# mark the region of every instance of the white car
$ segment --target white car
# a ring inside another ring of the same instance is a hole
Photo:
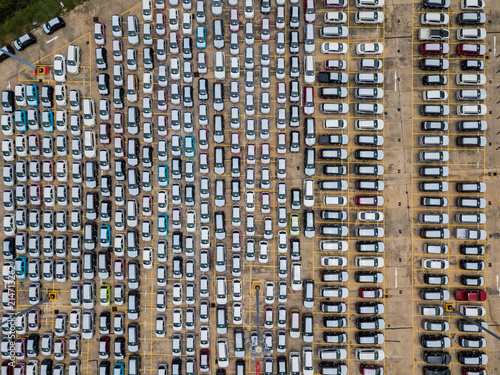
[[[61,82],[61,83],[66,81],[66,65],[65,58],[64,56],[60,54],[56,54],[54,57],[54,65],[53,69],[54,73],[54,78],[56,82]]]
[[[383,220],[384,216],[382,212],[376,211],[359,211],[357,215],[359,221],[379,222]]]
[[[204,325],[200,327],[200,332],[199,336],[200,346],[202,348],[208,348],[210,345],[210,330],[209,326],[205,325]]]
[[[267,282],[265,286],[265,303],[268,304],[273,304],[275,300],[274,293],[275,295],[275,290],[274,283],[272,282]]]
[[[348,51],[348,44],[346,43],[334,42],[325,42],[321,44],[321,52],[325,54],[346,54]]]
[[[421,23],[425,25],[448,25],[449,21],[449,15],[444,13],[430,12],[422,14],[421,19]]]
[[[382,54],[384,50],[383,44],[381,43],[358,43],[356,47],[356,52],[359,56],[360,55]]]
[[[153,265],[153,249],[150,247],[144,247],[143,252],[143,267],[146,269],[152,269]]]
[[[449,267],[449,261],[444,259],[431,259],[425,258],[423,259],[422,260],[422,267],[425,269],[448,269]]]

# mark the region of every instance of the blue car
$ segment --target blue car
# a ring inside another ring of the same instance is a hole
[[[116,362],[113,368],[113,374],[111,375],[125,375],[125,364],[120,362]]]
[[[16,130],[20,132],[25,132],[28,130],[27,111],[23,109],[19,109],[14,111],[14,122]]]
[[[206,27],[204,26],[198,26],[196,29],[196,44],[198,49],[205,49],[207,45],[206,34]]]
[[[14,267],[17,280],[18,279],[26,279],[27,275],[27,257],[20,256],[16,258],[15,257]]]
[[[100,229],[100,235],[99,233],[100,243],[103,248],[109,248],[111,245],[111,227],[108,225],[102,225]]]
[[[193,158],[195,155],[195,141],[194,136],[190,135],[188,135],[184,137],[184,153],[186,158]]]
[[[26,94],[27,104],[32,107],[37,107],[39,103],[38,88],[39,87],[35,84],[30,84],[26,86]]]
[[[158,176],[159,186],[162,187],[168,187],[169,183],[168,174],[168,166],[164,164],[160,164],[158,167]]]
[[[54,115],[52,110],[46,110],[41,113],[41,119],[42,127],[44,131],[50,133],[54,132]]]
[[[168,215],[166,214],[160,214],[158,217],[158,235],[162,237],[166,237],[168,234]]]

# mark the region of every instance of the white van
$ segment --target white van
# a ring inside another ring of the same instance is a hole
[[[223,368],[228,367],[229,361],[228,357],[228,352],[227,339],[218,339],[217,342],[217,352],[218,366]]]
[[[304,82],[308,84],[310,84],[314,83],[315,79],[315,59],[313,55],[307,55],[304,59]]]
[[[314,181],[311,179],[305,179],[303,183],[303,193],[304,191],[303,199],[303,203],[305,207],[312,207],[314,204]]]
[[[94,131],[92,130],[85,130],[84,135],[84,153],[86,158],[95,158],[97,153],[96,135]]]
[[[334,252],[335,251],[339,251],[344,252],[348,250],[348,242],[346,241],[332,240],[323,240],[321,241],[320,242],[320,250],[325,251],[330,251]]]
[[[292,311],[290,315],[291,315],[291,326],[290,331],[289,333],[291,338],[299,338],[300,336],[300,313],[297,311]]]
[[[370,120],[356,120],[355,124],[355,128],[358,130],[382,130],[384,127],[384,121],[380,119],[372,119]]]
[[[90,98],[86,98],[84,99],[83,100],[83,117],[84,125],[86,126],[93,127],[95,124],[96,117],[95,104],[94,100]]]
[[[461,28],[457,30],[457,39],[460,40],[484,40],[486,37],[487,33],[485,29],[483,28]]]
[[[225,73],[226,69],[225,64],[225,53],[222,51],[216,51],[214,57],[214,62],[215,66],[214,75],[217,81],[218,80],[224,80],[225,78]]]
[[[383,360],[385,358],[385,354],[383,350],[378,348],[363,348],[361,349],[356,349],[355,354],[357,359],[361,361],[379,360]]]
[[[481,116],[486,115],[487,111],[487,106],[485,105],[458,105],[457,108],[457,114],[461,116]]]
[[[461,73],[463,74],[458,74],[456,78],[456,83],[459,85],[484,85],[486,82],[486,78],[485,74],[467,74]]]
[[[290,352],[289,357],[289,374],[292,375],[296,375],[301,374],[300,361],[300,356],[299,352]]]
[[[302,264],[298,262],[294,262],[296,263],[292,263],[292,267],[291,278],[292,284],[291,288],[295,291],[302,290]]]

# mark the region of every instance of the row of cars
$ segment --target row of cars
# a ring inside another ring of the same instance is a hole
[[[487,21],[483,11],[485,5],[483,0],[461,0],[460,7],[462,12],[457,15],[456,54],[464,59],[459,64],[461,71],[455,74],[457,87],[455,91],[456,99],[450,96],[447,70],[451,70],[450,63],[446,58],[450,51],[449,17],[447,13],[432,12],[421,14],[421,25],[434,28],[419,28],[418,37],[423,42],[418,49],[423,56],[418,65],[427,74],[422,76],[422,82],[426,90],[422,92],[424,104],[420,106],[420,115],[435,117],[422,121],[418,128],[420,149],[418,155],[420,179],[418,188],[421,193],[421,206],[427,209],[419,214],[420,235],[424,242],[425,257],[422,261],[424,288],[419,289],[420,297],[427,301],[445,301],[452,298],[448,286],[451,281],[445,272],[452,267],[446,254],[457,252],[461,255],[457,262],[460,287],[454,291],[454,300],[467,302],[459,307],[463,314],[476,320],[479,325],[474,325],[463,319],[456,322],[460,334],[457,343],[460,349],[457,354],[464,374],[486,374],[485,370],[479,366],[488,364],[488,356],[479,349],[486,347],[486,340],[481,334],[487,325],[481,318],[486,314],[483,306],[473,303],[484,301],[487,295],[480,287],[484,286],[484,262],[486,231],[482,228],[486,221],[486,215],[480,211],[487,205],[482,195],[486,190],[486,183],[479,181],[450,181],[450,129],[449,119],[451,115],[448,103],[455,100],[459,102],[456,113],[459,118],[456,125],[460,134],[455,138],[459,151],[472,147],[485,147],[487,142],[484,133],[488,125],[482,118],[487,112],[486,105],[481,104],[486,98],[486,90],[482,88],[486,82],[486,76],[481,72],[484,68],[485,45],[481,43],[486,37],[486,30],[480,27]],[[439,319],[445,313],[440,305],[421,304],[419,313],[424,316],[422,323],[425,334],[421,335],[425,375],[451,375],[452,356],[449,352],[452,342],[447,333],[452,329],[448,320]],[[441,210],[451,204],[445,195],[454,187],[457,193],[455,221],[457,225],[452,234],[449,228],[452,218]],[[450,6],[450,1],[423,1],[423,7],[445,10]],[[445,243],[453,235],[458,241]]]
[[[321,300],[320,308],[323,315],[324,341],[331,345],[318,355],[330,368],[331,373],[347,374],[348,368],[346,364],[333,362],[346,360],[348,356],[347,344],[356,344],[355,359],[361,362],[359,370],[363,375],[384,374],[385,353],[383,349],[385,322],[384,317],[385,309],[382,300],[384,296],[384,214],[383,210],[384,138],[384,73],[384,45],[376,41],[381,29],[377,27],[363,29],[372,35],[373,43],[358,43],[352,52],[361,57],[358,64],[350,64],[349,71],[355,73],[351,79],[345,71],[348,67],[344,59],[332,59],[331,54],[348,54],[349,43],[334,41],[348,36],[351,27],[331,27],[330,22],[340,25],[347,21],[347,15],[340,10],[348,4],[343,2],[325,1],[325,6],[339,11],[325,13],[326,26],[321,28],[319,34],[322,39],[321,52],[329,58],[324,63],[325,71],[317,73],[318,81],[323,86],[319,90],[321,116],[324,116],[323,129],[319,138],[319,158],[323,164],[323,177],[318,185],[324,194],[343,192],[350,188],[345,178],[350,175],[355,181],[354,187],[361,192],[354,200],[357,221],[354,229],[355,250],[361,254],[354,259],[356,271],[350,275],[348,259],[344,254],[349,250],[350,242],[343,240],[349,233],[347,201],[346,197],[340,196],[335,208],[334,197],[327,195],[322,203],[325,209],[321,210],[320,240],[319,247],[320,251],[321,281],[326,284],[320,289],[320,296],[329,300]],[[345,331],[347,322],[343,315],[350,307],[343,300],[349,293],[345,285],[333,286],[331,282],[345,283],[351,277],[360,286],[354,308],[356,314],[354,343],[349,343]],[[382,25],[384,19],[383,8],[384,2],[357,1],[356,8],[376,8],[369,11],[361,9],[355,16],[355,23]],[[344,117],[350,110],[354,118],[355,132],[354,141],[357,148],[350,157],[346,148],[350,141],[345,129],[350,126]],[[353,105],[343,103],[349,96],[345,84],[355,85]],[[344,163],[350,159],[354,166],[348,169]]]

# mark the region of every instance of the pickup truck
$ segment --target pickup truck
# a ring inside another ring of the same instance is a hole
[[[486,231],[484,230],[480,230],[461,228],[457,228],[456,231],[456,238],[459,239],[481,240],[485,240],[487,236]]]
[[[344,84],[348,82],[348,77],[347,73],[333,72],[319,72],[317,77],[318,77],[318,82],[323,83]]]
[[[420,40],[445,40],[449,39],[449,34],[450,36],[449,30],[445,29],[437,28],[423,28],[419,30],[419,32],[418,36]]]
[[[344,134],[323,134],[318,137],[318,143],[321,145],[344,145],[348,144],[349,139],[348,135]]]

